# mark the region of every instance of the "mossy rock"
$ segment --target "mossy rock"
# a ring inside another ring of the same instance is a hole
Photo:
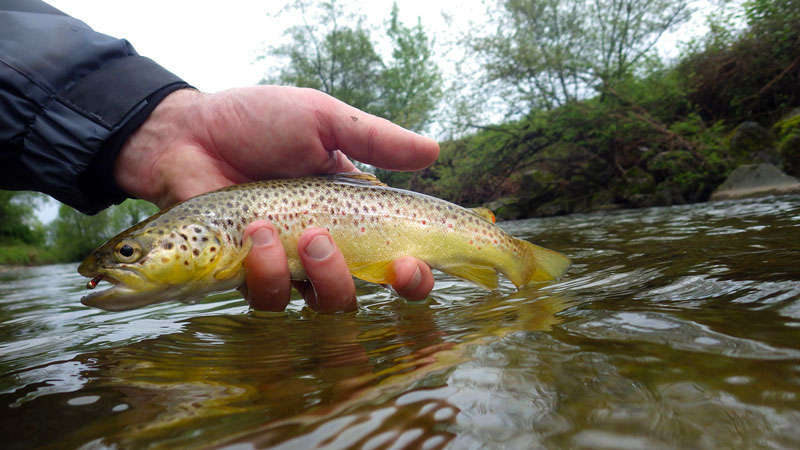
[[[773,164],[780,164],[780,158],[775,147],[776,140],[774,134],[768,129],[755,122],[748,121],[742,123],[734,129],[730,136],[729,143],[729,147],[731,154],[740,159],[748,161],[760,161]]]
[[[779,151],[783,160],[782,169],[788,174],[794,176],[800,176],[800,131],[797,131],[785,136],[780,142],[779,147]]]
[[[608,190],[600,190],[592,195],[590,202],[590,206],[592,210],[606,210],[617,209],[621,207],[619,204],[615,203],[615,199],[613,193]]]
[[[622,194],[648,194],[653,192],[656,184],[654,177],[646,171],[638,167],[633,167],[625,173],[622,189]]]
[[[534,216],[553,216],[571,213],[572,212],[572,208],[566,198],[559,198],[543,204],[534,209]]]
[[[512,220],[527,217],[527,207],[526,202],[519,197],[515,196],[509,196],[503,197],[482,205],[494,213],[497,220]]]
[[[655,190],[654,197],[656,204],[661,205],[685,204],[687,201],[682,192],[681,186],[671,181],[664,181],[666,182],[659,183]]]
[[[800,108],[796,108],[789,114],[774,124],[772,128],[775,134],[781,142],[787,137],[800,131]]]
[[[621,184],[614,189],[616,196],[623,199],[625,203],[635,207],[641,207],[652,206],[656,203],[652,196],[655,191],[656,183],[655,178],[648,172],[638,167],[635,167],[628,170],[625,175],[624,180],[621,180]]]

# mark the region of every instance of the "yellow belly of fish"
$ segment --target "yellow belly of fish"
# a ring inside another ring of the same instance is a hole
[[[432,267],[476,282],[487,287],[493,288],[497,285],[495,267],[505,267],[510,263],[509,256],[491,247],[479,250],[474,246],[469,244],[470,237],[461,233],[444,230],[438,227],[404,223],[388,223],[375,226],[350,226],[346,225],[329,227],[332,237],[343,254],[349,269],[354,276],[365,281],[389,285],[395,281],[391,263],[396,259],[405,256],[412,256],[424,261]],[[297,253],[298,235],[281,234],[281,239],[286,251],[292,279],[301,280],[307,277]]]

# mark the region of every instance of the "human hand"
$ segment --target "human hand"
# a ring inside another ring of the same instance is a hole
[[[380,118],[365,113],[316,90],[273,86],[259,86],[208,94],[190,90],[178,90],[164,99],[145,122],[125,143],[115,163],[114,175],[120,188],[133,195],[153,202],[163,208],[202,193],[235,184],[269,178],[289,177],[356,170],[346,155],[381,168],[404,170],[420,169],[432,163],[438,155],[438,144]],[[310,281],[295,284],[311,308],[326,312],[356,309],[355,288],[341,253],[325,229],[307,229],[298,241],[298,251]],[[259,220],[248,226],[244,234],[254,237],[254,246],[245,263],[247,274],[245,296],[255,309],[282,310],[288,302],[290,290],[286,256],[273,225]],[[433,287],[433,277],[429,267],[423,262],[411,257],[394,261],[395,281],[393,286],[400,295],[413,300],[424,298]]]

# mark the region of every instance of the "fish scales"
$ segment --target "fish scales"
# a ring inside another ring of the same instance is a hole
[[[236,185],[190,199],[162,212],[114,238],[87,258],[79,270],[84,276],[97,277],[104,259],[108,279],[121,285],[120,291],[137,281],[129,277],[122,281],[120,271],[114,272],[113,266],[123,264],[128,272],[141,272],[152,284],[171,285],[174,292],[160,292],[160,298],[234,288],[244,280],[243,260],[249,250],[249,243],[242,239],[247,224],[259,219],[268,220],[275,225],[287,254],[292,279],[305,279],[306,275],[297,254],[297,241],[304,230],[310,227],[326,227],[340,248],[353,275],[367,281],[390,284],[393,280],[391,261],[405,255],[417,257],[433,267],[491,288],[496,286],[497,271],[504,273],[516,286],[561,276],[570,261],[560,254],[512,237],[484,217],[472,211],[434,197],[386,186],[368,174],[341,174],[334,176],[272,180]],[[142,249],[140,258],[132,262],[120,262],[118,251],[124,241]],[[113,300],[90,295],[84,301],[97,306],[117,307]]]
[[[265,219],[275,223],[290,262],[290,271],[294,279],[304,279],[305,275],[296,253],[297,241],[302,231],[311,226],[326,227],[344,253],[352,255],[348,260],[351,266],[368,263],[375,260],[386,261],[408,254],[418,255],[423,260],[442,253],[451,239],[438,239],[433,242],[420,243],[416,237],[420,235],[444,235],[451,232],[470,236],[465,242],[478,252],[491,248],[520,257],[520,251],[513,239],[497,227],[467,210],[433,197],[385,187],[342,183],[332,183],[313,178],[309,179],[266,181],[237,186],[191,200],[179,206],[176,212],[186,209],[186,218],[201,210],[209,222],[224,229],[226,245],[241,245],[241,236],[247,224],[258,219]],[[368,261],[362,260],[367,246],[371,247]],[[458,255],[459,260],[469,255]]]

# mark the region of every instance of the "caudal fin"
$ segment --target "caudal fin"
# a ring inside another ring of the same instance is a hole
[[[538,246],[523,240],[517,240],[517,244],[523,254],[521,264],[519,264],[519,270],[511,271],[513,273],[506,273],[507,277],[518,287],[526,285],[532,282],[550,281],[558,278],[565,273],[571,264],[571,260],[561,253]]]

